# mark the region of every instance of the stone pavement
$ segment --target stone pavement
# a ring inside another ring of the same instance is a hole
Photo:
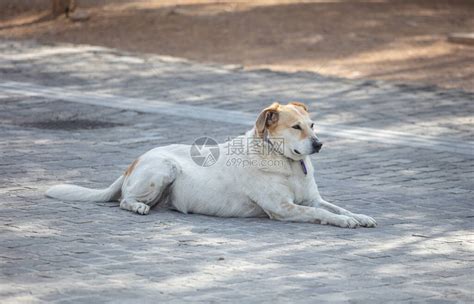
[[[391,302],[467,303],[473,301],[474,202],[473,103],[473,95],[461,91],[367,81],[346,81],[307,73],[287,74],[264,71],[244,71],[238,67],[207,65],[151,55],[138,55],[98,47],[65,45],[40,45],[34,42],[0,41],[0,303],[50,302],[55,303],[259,302],[306,303],[344,302],[348,303]],[[348,209],[373,216],[380,225],[374,229],[345,229],[328,226],[278,222],[265,219],[225,219],[183,214],[156,208],[146,217],[119,210],[117,203],[67,203],[43,197],[44,189],[61,181],[95,187],[106,187],[139,155],[152,147],[174,143],[190,143],[199,136],[206,135],[221,140],[240,134],[248,128],[245,122],[227,122],[207,114],[212,109],[249,118],[274,100],[300,100],[309,104],[321,129],[325,148],[313,160],[320,189],[325,199]],[[176,103],[179,114],[157,110],[162,103]],[[126,98],[145,101],[126,109],[119,106]],[[400,132],[398,140],[386,141],[380,136]],[[32,90],[13,89],[14,83],[28,85]],[[100,105],[94,96],[103,96],[110,103]],[[47,88],[56,88],[56,96]],[[423,146],[410,143],[424,141]]]

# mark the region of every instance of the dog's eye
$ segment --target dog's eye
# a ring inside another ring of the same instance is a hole
[[[314,125],[314,123],[311,123],[310,128],[313,129]]]
[[[292,126],[293,129],[302,130],[300,126],[301,125],[296,125]]]

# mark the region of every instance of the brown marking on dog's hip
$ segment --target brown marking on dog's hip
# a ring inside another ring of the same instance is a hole
[[[132,172],[138,163],[139,160],[137,159],[132,162],[132,163],[127,169],[124,174],[125,176],[129,176]]]

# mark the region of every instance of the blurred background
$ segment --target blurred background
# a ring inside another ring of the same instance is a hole
[[[265,68],[284,71],[310,71],[332,76],[347,78],[379,79],[399,83],[418,83],[474,91],[474,0],[468,0],[369,0],[365,1],[349,0],[293,1],[287,0],[232,1],[190,0],[75,0],[1,0],[0,5],[0,39],[35,39],[42,43],[65,42],[105,46],[131,51],[182,57],[202,62],[212,62],[241,65],[246,69]]]

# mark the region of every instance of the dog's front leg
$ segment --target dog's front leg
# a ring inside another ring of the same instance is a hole
[[[352,217],[332,213],[321,208],[316,208],[298,205],[291,202],[283,202],[279,203],[271,202],[266,202],[268,203],[259,204],[262,209],[267,213],[270,218],[282,221],[303,222],[326,224],[347,228],[354,228],[358,226],[357,220]]]
[[[320,197],[319,192],[315,195],[315,199],[311,201],[310,205],[316,209],[323,208],[337,214],[343,215],[354,218],[359,222],[360,226],[367,227],[374,227],[377,225],[376,221],[372,217],[362,214],[356,214],[349,211],[326,201]]]

